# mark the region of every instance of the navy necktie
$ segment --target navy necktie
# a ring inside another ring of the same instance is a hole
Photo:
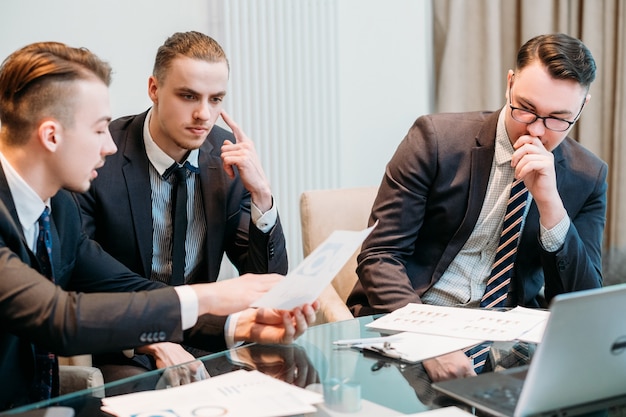
[[[36,365],[36,375],[32,392],[34,401],[38,401],[48,399],[59,395],[59,387],[58,364],[57,358],[55,354],[39,346],[34,346]],[[50,224],[50,212],[47,206],[38,220],[39,230],[36,246],[36,256],[39,262],[41,273],[54,283],[54,277],[52,263],[52,242]]]
[[[183,166],[175,163],[165,172],[164,177],[168,178],[172,175],[174,179],[172,193],[172,211],[171,215],[172,233],[172,260],[170,285],[180,285],[184,284],[185,260],[185,245],[187,225],[188,221],[187,214],[187,172],[197,172],[197,168],[192,166],[188,161]]]

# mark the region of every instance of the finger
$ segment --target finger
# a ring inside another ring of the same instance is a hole
[[[180,385],[180,379],[177,371],[173,371],[172,373],[168,375],[168,379],[169,383],[170,386],[175,387]]]
[[[533,143],[534,140],[539,138],[537,138],[529,135],[522,135],[517,139],[513,145],[514,149],[518,149],[521,147],[526,144]]]
[[[305,316],[301,309],[297,309],[294,315],[294,319],[296,323],[295,329],[295,333],[293,339],[294,340],[298,338],[300,336],[307,330],[308,326],[307,318]]]
[[[515,177],[524,179],[530,174],[534,172],[539,173],[542,171],[545,166],[545,164],[542,157],[538,155],[525,155],[518,163],[515,168]]]
[[[302,312],[304,313],[305,321],[306,319],[307,326],[311,325],[315,322],[316,318],[316,310],[314,305],[308,305],[308,304],[303,306]]]
[[[528,157],[537,156],[542,154],[542,150],[535,146],[531,144],[526,144],[519,148],[513,153],[511,163],[511,167],[515,167],[523,161],[527,159]]]
[[[242,142],[250,141],[242,130],[226,112],[224,109],[220,113],[222,118],[225,122],[231,129],[235,138],[237,143]]]
[[[230,146],[233,145],[231,141],[226,139],[223,143],[222,148],[222,153],[221,157],[223,162],[223,168],[229,177],[229,178],[234,179],[235,177],[235,173],[231,163],[227,163],[224,153],[224,147]]]
[[[204,380],[209,378],[210,377],[207,371],[202,362],[200,362],[200,366],[196,369],[195,370],[192,375],[192,382]]]
[[[295,340],[297,331],[296,326],[294,326],[294,319],[292,315],[288,312],[282,312],[284,333],[283,340],[283,344],[291,344]]]
[[[189,368],[185,365],[184,365],[180,367],[180,371],[179,378],[180,385],[185,385],[190,383],[191,381],[191,372]]]

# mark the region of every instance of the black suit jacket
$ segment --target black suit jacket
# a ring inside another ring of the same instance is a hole
[[[56,285],[40,274],[38,262],[26,243],[4,172],[0,167],[0,321],[0,379],[2,386],[0,393],[0,410],[28,402],[28,391],[33,381],[34,373],[33,343],[37,344],[61,355],[74,355],[132,348],[145,344],[148,339],[182,341],[180,302],[174,290],[161,284],[148,281],[134,273],[104,252],[98,244],[91,240],[82,232],[79,207],[69,192],[61,191],[51,199],[52,220],[53,264]]]
[[[358,259],[359,280],[347,303],[356,315],[393,311],[411,302],[419,304],[421,295],[437,282],[470,236],[478,219],[486,193],[495,149],[495,137],[499,112],[473,112],[469,113],[428,115],[417,119],[387,166],[371,215],[370,224],[378,220],[379,224],[367,238]],[[571,138],[567,137],[553,152],[557,179],[557,187],[571,221],[564,245],[554,253],[545,251],[539,241],[539,214],[534,201],[530,206],[521,236],[508,299],[511,304],[535,307],[540,304],[539,291],[545,285],[545,298],[550,301],[556,294],[601,286],[601,249],[606,209],[607,165]]]
[[[88,192],[77,196],[83,212],[83,223],[86,233],[100,243],[105,250],[138,274],[147,277],[151,276],[152,246],[151,188],[149,173],[149,162],[143,141],[143,128],[147,112],[137,115],[120,118],[111,123],[110,130],[118,149],[117,153],[108,157]],[[287,273],[288,264],[285,240],[280,219],[268,234],[263,233],[251,222],[250,215],[251,198],[237,173],[235,179],[229,178],[223,168],[220,153],[222,143],[227,139],[235,142],[234,135],[215,125],[199,150],[200,186],[202,193],[203,211],[207,227],[204,258],[206,262],[191,282],[212,282],[217,279],[224,252],[241,273]],[[195,327],[186,333],[185,343],[205,350],[216,351],[226,348],[222,331],[226,317],[204,316]]]
[[[138,274],[149,277],[151,273],[152,249],[151,189],[149,175],[149,162],[143,142],[143,127],[147,112],[138,115],[121,118],[111,123],[110,130],[118,149],[116,154],[109,156],[86,194],[78,196],[84,215],[83,219],[86,232],[102,245],[105,250]],[[244,187],[238,175],[232,181],[223,169],[220,154],[221,144],[227,139],[235,142],[234,135],[215,125],[199,150],[199,162],[203,209],[207,226],[207,237],[205,257],[207,264],[195,281],[210,282],[217,278],[222,258],[225,252],[240,272],[266,273],[271,272],[286,274],[288,266],[285,241],[280,219],[268,234],[263,233],[250,221],[250,195]]]

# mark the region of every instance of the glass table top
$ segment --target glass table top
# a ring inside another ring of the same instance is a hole
[[[257,370],[289,383],[324,394],[324,403],[313,416],[362,415],[382,417],[417,413],[450,405],[456,405],[468,411],[472,409],[434,391],[421,363],[407,364],[371,353],[347,347],[338,347],[332,343],[337,340],[376,337],[381,334],[364,327],[376,317],[364,317],[356,319],[326,324],[312,327],[292,345],[265,345],[251,344],[200,358],[210,376],[214,376],[240,369]],[[102,387],[77,392],[9,411],[1,414],[13,414],[55,406],[64,406],[73,408],[76,416],[110,416],[100,410],[101,398],[147,390],[164,389],[194,380],[194,373],[189,366],[181,366],[158,370],[106,384]],[[626,406],[603,411],[601,415],[626,416]]]

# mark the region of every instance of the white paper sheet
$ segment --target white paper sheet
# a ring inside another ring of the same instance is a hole
[[[517,314],[531,314],[537,317],[542,320],[537,323],[537,325],[531,328],[527,331],[521,334],[517,339],[517,340],[539,344],[542,341],[544,332],[549,316],[549,311],[537,309],[533,309],[521,307],[517,307],[511,310]]]
[[[412,332],[488,341],[509,341],[518,340],[531,331],[541,333],[541,325],[545,323],[549,315],[549,311],[539,311],[530,309],[516,308],[505,312],[482,309],[476,309],[438,306],[411,303],[406,306],[382,317],[366,325],[367,327],[388,333],[405,332]],[[533,339],[540,338],[540,334],[531,334]]]
[[[401,360],[406,362],[413,363],[459,350],[467,348],[483,341],[463,338],[408,332],[403,332],[384,338],[375,338],[373,342],[368,342],[367,339],[363,339],[363,343],[355,343],[350,347],[367,349],[388,357]]]
[[[323,402],[323,396],[276,379],[257,371],[238,370],[202,381],[169,389],[142,392],[104,398],[102,410],[119,417],[207,417],[216,416],[239,417],[263,417],[284,416],[315,412],[316,408],[312,404]]]
[[[359,231],[335,231],[323,242],[292,271],[286,277],[252,305],[254,307],[263,307],[289,310],[306,303],[311,303],[317,299],[324,289],[332,280],[359,247],[375,226]]]

